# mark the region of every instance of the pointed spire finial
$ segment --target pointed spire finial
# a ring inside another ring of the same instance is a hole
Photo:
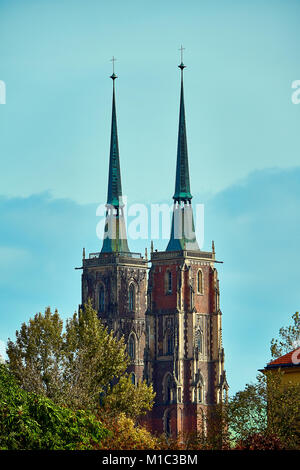
[[[110,153],[109,168],[108,191],[107,204],[117,207],[122,203],[122,198],[121,175],[120,171],[119,150],[118,139],[117,124],[115,96],[115,80],[117,77],[114,72],[114,65],[113,66],[113,73],[110,78],[112,78],[113,82],[112,112],[111,131]],[[115,58],[114,56],[111,60],[114,64]]]
[[[123,209],[124,205],[122,194],[120,163],[117,126],[115,91],[115,80],[117,77],[114,72],[114,68],[115,56],[111,60],[113,63],[113,73],[110,78],[112,78],[113,82],[112,111],[110,149],[108,183],[106,220],[105,224],[103,244],[101,253],[115,252],[113,253],[123,252],[130,253],[127,241],[126,228]]]
[[[180,100],[179,123],[178,138],[177,159],[176,176],[175,189],[175,193],[173,199],[177,201],[190,201],[192,197],[190,190],[189,170],[188,161],[187,139],[186,134],[185,109],[184,102],[183,72],[185,66],[182,61],[178,67],[181,69],[181,85]],[[181,53],[181,58],[183,61],[183,51],[184,49],[182,45],[180,49]]]
[[[109,77],[114,81],[117,77],[117,75],[115,75],[115,69],[114,64],[117,59],[113,56],[111,60],[113,64],[113,72],[111,76]]]
[[[181,70],[183,73],[183,69],[186,67],[183,62],[183,50],[184,52],[185,48],[183,48],[182,44],[179,50],[181,53],[181,62],[179,66],[178,66]]]
[[[180,98],[179,121],[178,138],[177,155],[176,172],[174,200],[174,206],[172,220],[171,236],[167,246],[166,251],[180,251],[188,249],[198,251],[199,249],[195,234],[195,229],[191,204],[192,196],[190,190],[189,168],[188,157],[186,127],[184,98],[183,71],[186,66],[183,64],[183,53],[184,49],[182,45],[180,49],[181,55],[181,64],[178,66],[181,70],[181,85]]]

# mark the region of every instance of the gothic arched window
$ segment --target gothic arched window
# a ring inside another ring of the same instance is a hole
[[[199,385],[197,389],[197,399],[198,403],[202,403],[203,399],[203,389],[201,385]]]
[[[167,345],[166,351],[167,355],[172,355],[173,353],[174,348],[173,345],[173,335],[171,331],[169,331],[167,332],[167,336],[166,347]]]
[[[203,293],[203,275],[202,270],[198,270],[197,277],[197,289],[198,293]]]
[[[195,377],[195,381],[194,396],[194,402],[197,403],[203,403],[204,391],[204,383],[202,375],[199,370]]]
[[[204,385],[200,384],[194,389],[194,402],[197,403],[203,403],[203,386]]]
[[[190,286],[190,308],[193,309],[194,307],[194,291],[192,286]]]
[[[128,353],[131,360],[134,360],[135,358],[135,348],[136,350],[135,343],[135,339],[133,334],[131,334],[129,338],[128,345]]]
[[[134,311],[135,309],[135,288],[134,284],[130,284],[129,289],[129,309],[130,311]]]
[[[169,437],[171,434],[171,418],[170,411],[167,411],[164,418],[164,430],[167,437]]]
[[[131,376],[131,381],[133,385],[136,385],[136,378],[134,373],[132,371]]]
[[[99,310],[100,312],[104,312],[105,306],[105,295],[104,286],[102,285],[100,285],[99,292]]]
[[[172,377],[170,373],[168,373],[164,380],[164,388],[163,386],[164,392],[164,398],[166,403],[172,403],[173,399],[173,381]]]
[[[195,334],[195,346],[200,354],[201,353],[203,352],[203,335],[201,330],[199,329],[198,328]]]
[[[167,270],[165,276],[165,288],[166,294],[168,294],[172,293],[172,272],[169,270]]]

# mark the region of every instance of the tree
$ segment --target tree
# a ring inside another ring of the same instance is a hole
[[[231,438],[234,442],[242,441],[252,435],[258,433],[265,433],[267,430],[267,393],[265,377],[261,374],[257,376],[257,382],[252,384],[246,384],[245,389],[236,393],[233,397],[229,399],[228,404],[226,408],[228,425]]]
[[[237,450],[252,450],[256,451],[263,450],[273,450],[271,451],[280,450],[284,450],[284,446],[282,444],[280,440],[276,435],[257,433],[245,437],[245,439],[239,442],[235,448]]]
[[[7,352],[9,359],[9,367],[25,390],[44,395],[59,403],[60,391],[63,386],[63,376],[65,356],[64,347],[63,323],[56,310],[54,314],[51,313],[50,308],[47,308],[44,315],[40,313],[36,314],[33,319],[30,319],[28,325],[22,324],[20,331],[16,331],[16,340],[14,344],[10,339],[8,341]]]
[[[300,384],[287,383],[282,380],[283,374],[280,368],[265,370],[258,375],[255,383],[247,384],[244,390],[238,392],[230,399],[226,410],[228,426],[231,436],[239,448],[264,448],[269,449],[273,448],[300,449]],[[300,337],[300,318],[297,311],[292,317],[292,325],[279,329],[279,338],[271,340],[271,353],[273,358],[280,357],[296,348]]]
[[[100,394],[104,394],[112,393],[113,388],[112,383],[116,384],[125,373],[129,362],[128,357],[123,339],[117,340],[112,331],[108,332],[97,316],[97,314],[89,303],[79,315],[74,314],[72,319],[68,320],[66,325],[65,342],[66,365],[65,370],[65,379],[68,384],[68,402],[75,406],[93,407],[99,403]]]
[[[266,380],[267,404],[268,427],[268,431],[270,434],[277,435],[286,448],[291,449],[296,449],[300,450],[300,383],[283,383],[283,373],[280,369],[278,370],[265,372]]]
[[[91,414],[84,411],[75,411],[55,405],[51,400],[46,397],[27,392],[19,387],[14,376],[9,371],[5,365],[0,365],[0,450],[73,450],[92,449],[101,447],[101,443],[108,438],[111,434],[102,423]]]
[[[111,408],[115,407],[132,416],[132,402],[134,406],[135,413],[150,409],[152,397],[152,388],[143,383],[136,388],[124,377],[129,361],[123,339],[118,340],[99,320],[90,303],[71,318],[67,320],[65,331],[63,331],[63,323],[59,316],[57,310],[53,315],[48,308],[43,316],[40,312],[27,324],[23,323],[20,332],[16,331],[16,342],[9,340],[7,351],[10,369],[16,376],[20,384],[25,390],[46,396],[59,405],[65,404],[74,409],[80,408],[94,410],[99,406],[99,399],[101,394],[105,394],[106,398],[110,403]],[[116,390],[122,391],[122,400],[116,400]],[[125,399],[127,393],[131,400]]]
[[[148,386],[145,381],[136,383],[137,385],[132,384],[131,377],[127,374],[122,377],[116,385],[112,387],[110,392],[104,398],[103,403],[105,408],[112,411],[117,414],[125,412],[127,416],[134,420],[135,420],[140,416],[144,414],[152,408],[155,395],[152,385]]]
[[[273,370],[258,375],[255,383],[251,384],[247,384],[244,390],[236,393],[229,401],[227,408],[227,421],[232,440],[240,448],[249,448],[258,449],[259,436],[264,436],[264,445],[262,441],[260,446],[266,445],[266,449],[271,447],[290,449],[300,449],[299,417],[300,415],[300,384],[288,384],[282,387],[282,372],[279,370]]]
[[[280,328],[279,333],[279,338],[271,340],[271,354],[274,359],[294,350],[297,346],[300,347],[300,317],[299,312],[295,312],[292,316],[293,323],[287,327]]]
[[[105,414],[103,417],[100,413],[100,419],[109,430],[110,432],[101,442],[101,449],[106,450],[156,450],[160,449],[160,441],[145,428],[135,423],[134,420],[125,415],[125,413],[121,413],[117,415],[113,415]]]

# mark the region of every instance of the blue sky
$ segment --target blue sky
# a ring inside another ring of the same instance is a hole
[[[90,252],[100,250],[100,242],[96,236],[96,207],[106,199],[111,108],[111,57],[116,55],[118,125],[123,189],[130,203],[170,202],[174,190],[179,103],[179,46],[185,46],[185,96],[191,185],[194,203],[205,203],[205,250],[215,239],[217,255],[225,263],[219,266],[224,342],[229,383],[233,393],[255,378],[256,373],[269,359],[269,343],[280,327],[289,323],[292,314],[299,309],[299,213],[300,193],[299,134],[300,106],[291,103],[292,81],[299,79],[300,5],[298,1],[185,1],[116,1],[112,3],[88,0],[34,1],[0,0],[0,79],[6,83],[6,105],[0,105],[0,150],[1,154],[0,201],[0,345],[15,334],[21,323],[46,307],[58,308],[63,318],[70,317],[80,302],[80,272],[73,268],[80,265],[83,245]],[[150,241],[129,241],[132,251],[143,251]],[[162,240],[156,247],[164,250],[167,240]]]

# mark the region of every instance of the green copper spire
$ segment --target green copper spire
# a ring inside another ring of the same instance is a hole
[[[184,101],[183,82],[183,71],[185,67],[182,60],[179,66],[181,70],[181,89],[180,104],[179,123],[178,140],[177,161],[176,174],[175,193],[173,197],[174,201],[174,205],[172,219],[172,224],[170,240],[165,251],[200,250],[196,239],[192,207],[191,202],[192,196],[190,190],[189,170],[188,161],[186,130]],[[181,46],[181,59],[183,49]]]
[[[109,171],[108,186],[107,203],[115,207],[119,207],[120,202],[122,197],[121,176],[120,170],[119,149],[118,143],[117,124],[116,114],[115,95],[115,79],[118,77],[113,73],[111,77],[113,81],[113,89],[112,112],[111,132],[110,151]]]
[[[112,117],[111,126],[110,154],[107,201],[106,221],[105,225],[103,245],[101,253],[120,252],[124,252],[129,253],[123,209],[121,179],[118,139],[115,98],[115,82],[116,76],[113,68],[113,73],[110,78],[113,80]],[[113,62],[116,60],[114,57]]]
[[[183,77],[183,71],[186,66],[182,63],[178,66],[181,70],[181,92],[180,101],[179,124],[178,137],[177,160],[176,175],[175,192],[173,198],[176,201],[184,201],[191,200],[192,196],[190,192],[189,168],[188,163],[188,156],[187,143],[186,130],[185,111],[184,100]]]

